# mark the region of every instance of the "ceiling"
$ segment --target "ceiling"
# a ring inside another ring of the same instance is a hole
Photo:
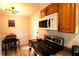
[[[22,15],[31,16],[37,11],[44,7],[48,5],[50,3],[7,3],[5,4],[0,4],[0,9],[4,10],[7,9],[11,9],[11,7],[15,7],[15,8],[18,12],[18,14]]]

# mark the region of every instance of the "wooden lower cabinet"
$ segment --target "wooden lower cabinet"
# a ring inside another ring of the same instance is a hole
[[[67,3],[59,3],[58,6],[58,31],[62,32],[66,32],[73,33],[75,32],[75,19],[76,21],[75,16],[75,12],[76,10],[75,9],[76,5],[75,4]]]

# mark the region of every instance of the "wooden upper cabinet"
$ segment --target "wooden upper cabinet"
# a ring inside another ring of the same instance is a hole
[[[57,12],[57,4],[55,3],[53,3],[49,5],[45,8],[40,11],[40,17],[43,17]]]
[[[68,32],[71,33],[69,32],[74,33],[75,31],[75,4],[65,3],[59,3],[58,6],[58,20],[59,18],[58,23],[58,31],[63,32]]]
[[[46,10],[47,8],[47,15],[49,15],[57,12],[57,4],[55,3],[56,4],[53,3],[51,4],[48,6],[47,6]]]
[[[46,16],[46,9],[44,9],[40,11],[40,17],[42,17]]]

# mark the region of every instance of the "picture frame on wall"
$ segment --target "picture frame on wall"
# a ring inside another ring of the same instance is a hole
[[[8,27],[15,27],[15,20],[8,20]]]

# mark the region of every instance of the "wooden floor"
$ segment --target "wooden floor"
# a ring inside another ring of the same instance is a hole
[[[32,49],[29,55],[29,52],[28,45],[22,45],[19,50],[19,48],[18,47],[16,54],[15,51],[8,52],[7,55],[8,56],[33,56],[34,54],[34,50]],[[71,53],[68,51],[63,50],[59,52],[54,56],[71,56]],[[5,56],[5,55],[3,51],[2,55]]]
[[[15,51],[11,51],[7,52],[7,56],[32,56],[33,54],[33,48],[32,50],[29,54],[28,46],[26,45],[22,45],[19,50],[19,48],[18,47],[16,54]],[[5,56],[4,52],[2,52],[2,55]]]

